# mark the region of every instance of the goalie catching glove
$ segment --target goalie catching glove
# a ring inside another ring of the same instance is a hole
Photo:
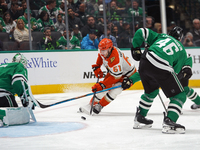
[[[139,47],[135,48],[131,47],[131,53],[134,60],[139,61],[141,57],[142,53],[141,54],[141,49]]]
[[[179,80],[183,79],[188,80],[192,75],[192,70],[190,66],[183,66],[181,71],[179,72],[178,77]]]
[[[102,82],[98,82],[100,83],[96,83],[92,88],[92,91],[95,92],[96,91],[100,91],[106,88],[106,87]]]
[[[103,72],[101,70],[99,65],[95,64],[91,66],[93,67],[92,68],[94,72],[96,77],[99,78],[97,77],[102,78],[103,78]]]
[[[124,90],[125,90],[131,87],[133,84],[132,80],[127,77],[124,77],[122,84],[123,91]]]

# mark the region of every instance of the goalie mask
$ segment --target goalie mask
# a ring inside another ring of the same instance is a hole
[[[25,56],[19,53],[18,53],[13,57],[12,62],[18,62],[23,64],[26,69],[27,67],[27,59],[24,57]]]
[[[98,46],[98,48],[100,52],[101,55],[105,57],[109,57],[111,53],[111,49],[113,48],[113,44],[111,40],[107,38],[105,38],[101,40]]]
[[[177,40],[180,41],[182,39],[183,35],[183,29],[177,26],[175,27],[170,31],[168,35],[172,36],[173,37]]]

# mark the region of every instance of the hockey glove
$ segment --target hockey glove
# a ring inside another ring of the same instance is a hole
[[[141,57],[142,53],[141,54],[141,49],[139,47],[135,48],[131,47],[131,53],[134,60],[139,61]]]
[[[98,82],[100,83],[96,83],[92,88],[92,91],[95,92],[96,91],[100,91],[106,88],[104,84],[102,82]]]
[[[102,78],[103,78],[103,72],[101,70],[99,65],[95,64],[91,66],[93,67],[92,68],[94,72],[96,77],[99,78],[97,77]]]
[[[183,66],[181,71],[179,72],[178,77],[179,80],[183,79],[188,80],[192,75],[192,70],[190,66]]]
[[[132,80],[127,77],[124,77],[123,81],[122,82],[122,86],[123,90],[125,90],[131,87],[133,84]]]

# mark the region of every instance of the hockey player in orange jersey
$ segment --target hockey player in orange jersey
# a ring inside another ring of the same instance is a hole
[[[121,52],[119,48],[113,46],[112,40],[105,38],[100,41],[100,42],[98,46],[99,54],[98,52],[98,57],[96,62],[97,63],[92,65],[92,68],[94,72],[96,77],[103,78],[103,73],[101,70],[101,66],[103,65],[107,68],[107,73],[103,81],[101,81],[97,83],[92,87],[92,91],[99,91],[115,86],[121,85],[123,81],[124,80],[125,80],[129,77],[134,78],[133,80],[133,84],[138,81],[140,80],[139,74],[138,73],[133,62]],[[112,89],[112,90],[96,94],[94,99],[93,108],[93,112],[97,114],[98,114],[102,111],[100,110],[111,102],[124,90],[121,86],[120,88]],[[91,106],[93,98],[92,97],[89,104],[78,109],[82,112],[89,113]]]

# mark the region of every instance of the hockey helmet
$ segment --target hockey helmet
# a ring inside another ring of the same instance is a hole
[[[105,57],[109,57],[111,53],[111,50],[113,46],[113,44],[111,40],[107,38],[105,38],[101,40],[98,46],[99,51],[101,52],[99,53]]]
[[[19,53],[18,53],[13,57],[12,62],[18,62],[23,64],[26,69],[27,67],[27,63],[28,63],[26,58],[25,58],[23,54]]]
[[[176,26],[169,32],[168,36],[169,35],[173,37],[179,41],[180,41],[183,35],[183,29],[180,27]]]

